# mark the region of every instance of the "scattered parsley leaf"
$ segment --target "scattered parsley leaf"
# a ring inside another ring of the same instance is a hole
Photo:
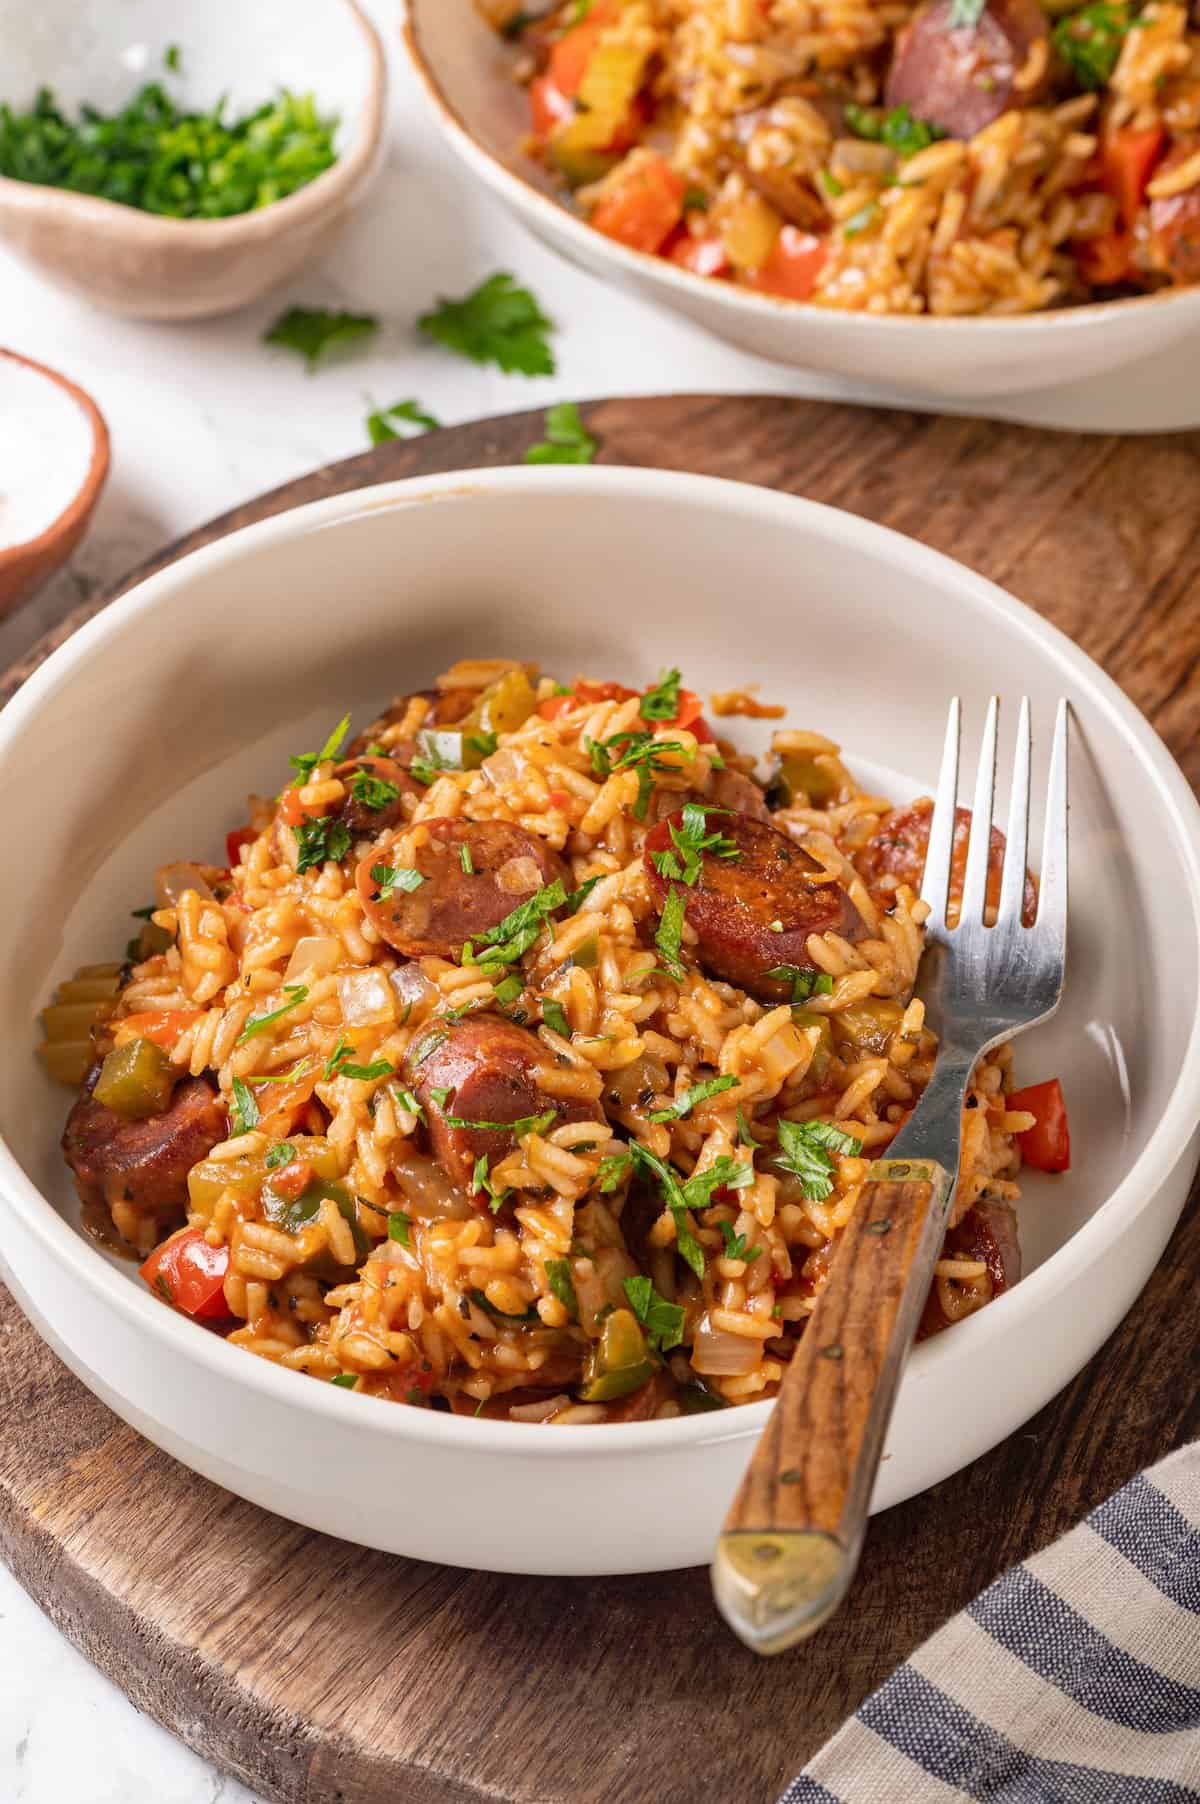
[[[644,692],[639,703],[639,713],[643,719],[652,720],[674,721],[679,714],[679,692],[681,681],[681,671],[677,668],[672,668],[661,675],[657,683]]]
[[[842,227],[844,236],[851,237],[861,234],[875,221],[880,212],[879,203],[872,200],[858,210],[845,221]]]
[[[857,1156],[862,1153],[862,1142],[829,1123],[815,1120],[798,1123],[781,1118],[778,1124],[779,1152],[773,1163],[800,1179],[803,1194],[810,1200],[823,1201],[832,1193],[835,1168],[830,1152]]]
[[[761,1144],[752,1133],[742,1107],[739,1105],[736,1111],[736,1117],[739,1143],[750,1148],[756,1148]]]
[[[266,1155],[265,1164],[268,1169],[275,1169],[289,1165],[297,1156],[297,1149],[288,1140],[275,1144]]]
[[[350,850],[352,837],[346,824],[335,817],[304,817],[294,828],[299,854],[296,869],[298,876],[329,861],[340,862]]]
[[[284,984],[283,993],[288,1000],[272,1011],[260,1016],[249,1018],[236,1043],[239,1046],[265,1031],[268,1026],[304,1002],[308,995],[308,986],[299,984]]]
[[[259,1106],[253,1093],[240,1077],[234,1077],[232,1084],[233,1103],[232,1124],[237,1134],[250,1133],[258,1124],[260,1117]]]
[[[349,792],[367,812],[375,813],[380,812],[398,799],[400,792],[398,785],[378,776],[368,768],[359,768],[351,776],[349,782]]]
[[[857,137],[883,143],[903,159],[948,136],[944,130],[931,122],[915,117],[906,102],[881,115],[876,111],[847,103],[844,114],[848,127]]]
[[[840,198],[845,192],[844,185],[829,170],[821,170],[818,177],[821,187],[830,198]]]
[[[702,1102],[737,1085],[738,1079],[733,1076],[721,1076],[699,1082],[688,1089],[670,1107],[652,1114],[648,1118],[651,1122],[658,1123],[684,1118]]]
[[[497,272],[459,300],[440,297],[438,305],[418,318],[419,329],[449,350],[479,363],[493,363],[507,373],[519,372],[528,376],[553,375],[557,366],[546,336],[554,327],[530,291],[516,285],[515,279],[507,272]]]
[[[384,901],[391,899],[396,893],[411,893],[421,886],[427,879],[413,867],[396,867],[385,864],[371,866],[370,876],[373,883],[379,884],[378,899]]]
[[[477,952],[474,947],[464,947],[462,961],[484,967],[493,967],[513,963],[527,952],[537,939],[548,916],[564,906],[567,900],[567,893],[561,879],[556,879],[552,884],[545,886],[509,913],[499,924],[480,936],[479,943],[483,950]]]
[[[948,22],[948,29],[973,29],[977,27],[987,5],[987,0],[953,0]]]
[[[292,787],[301,788],[307,784],[318,765],[336,760],[350,725],[350,718],[347,713],[330,734],[319,752],[312,754],[292,755],[288,761],[298,773]]]
[[[612,1193],[623,1183],[631,1168],[633,1155],[627,1151],[619,1153],[605,1156],[601,1161],[597,1173],[597,1186],[602,1193],[607,1194]]]
[[[602,880],[600,874],[587,879],[576,889],[569,892],[563,905],[563,911],[568,917],[577,913],[593,890]]]
[[[763,1250],[761,1244],[749,1248],[746,1236],[734,1232],[732,1224],[723,1220],[719,1225],[725,1244],[726,1257],[749,1264],[759,1257]]]
[[[666,1352],[680,1344],[683,1337],[684,1307],[670,1302],[659,1294],[648,1277],[639,1275],[624,1280],[623,1287],[630,1306],[636,1318],[645,1329],[650,1344],[659,1351]]]
[[[682,929],[686,906],[686,898],[683,890],[672,888],[664,901],[659,927],[656,934],[655,943],[667,969],[675,981],[682,982],[685,976],[685,970],[681,959]]]
[[[176,44],[170,44],[164,53],[163,62],[165,68],[172,73],[181,73],[181,54],[180,47]]]
[[[386,1060],[378,1060],[366,1065],[361,1065],[343,1062],[337,1069],[336,1075],[359,1081],[374,1081],[395,1074],[395,1067]]]
[[[579,1313],[578,1302],[569,1261],[563,1258],[545,1260],[545,1268],[547,1279],[552,1295],[560,1301],[567,1310],[572,1321],[577,1321]]]
[[[424,1109],[410,1088],[398,1086],[392,1086],[393,1098],[405,1112],[413,1115],[423,1123],[426,1119]]]
[[[691,211],[707,211],[710,205],[708,197],[702,188],[690,187],[685,190],[682,202],[684,214]]]
[[[404,1210],[390,1211],[387,1218],[388,1230],[388,1238],[407,1248],[411,1247],[411,1218]]]
[[[358,1384],[358,1375],[343,1372],[336,1375],[330,1380],[331,1384],[340,1388],[355,1389]]]
[[[529,447],[524,454],[526,464],[587,464],[594,460],[600,443],[586,430],[575,402],[563,402],[548,409],[545,417],[544,440]]]
[[[510,1133],[518,1138],[531,1133],[543,1134],[557,1116],[557,1111],[552,1108],[534,1116],[529,1116],[510,1121],[472,1119],[449,1114],[445,1116],[446,1125],[453,1129]]]
[[[833,990],[833,979],[829,974],[787,964],[782,964],[771,968],[766,974],[769,978],[782,982],[790,982],[792,987],[791,1001],[794,1005],[810,998],[815,994],[831,994]]]
[[[740,854],[737,843],[718,831],[706,832],[707,816],[715,814],[729,814],[729,810],[713,808],[694,802],[687,802],[682,811],[682,821],[677,825],[671,822],[669,831],[673,849],[666,849],[651,856],[660,874],[668,881],[681,881],[689,887],[694,887],[702,873],[704,853],[723,860],[738,861]]]
[[[505,1006],[517,999],[524,987],[523,980],[519,975],[512,973],[495,986],[493,993],[493,1001],[500,1006]]]
[[[281,314],[263,335],[263,342],[292,350],[304,358],[310,373],[316,368],[324,356],[335,347],[348,345],[372,336],[378,329],[378,319],[371,315],[358,315],[342,310],[307,309],[294,307]]]
[[[1061,58],[1069,65],[1078,84],[1086,90],[1099,90],[1111,79],[1132,22],[1129,7],[1111,0],[1095,0],[1080,10],[1059,20],[1052,32],[1054,46]]]
[[[392,422],[414,426],[420,432],[440,430],[441,422],[422,408],[418,402],[410,399],[369,413],[366,424],[370,443],[374,446],[390,441],[416,435],[397,431]]]

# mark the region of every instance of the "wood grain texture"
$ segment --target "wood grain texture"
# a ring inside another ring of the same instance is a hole
[[[55,1621],[143,1707],[205,1755],[278,1804],[676,1804],[762,1804],[911,1649],[1006,1566],[1048,1542],[1149,1461],[1200,1431],[1196,1386],[1180,1382],[1200,1338],[1200,1207],[1195,1196],[1148,1289],[1088,1369],[1022,1431],[968,1469],[873,1523],[852,1607],[795,1653],[764,1663],[740,1647],[714,1615],[706,1572],[602,1581],[537,1580],[464,1573],[373,1554],[288,1525],[209,1485],[139,1439],[76,1383],[1,1295],[7,1398],[0,1444],[0,1553]],[[1200,782],[1200,434],[1123,441],[777,399],[685,397],[600,403],[583,410],[608,462],[655,464],[752,480],[839,504],[943,548],[1023,596],[1101,662],[1152,719],[1195,783]],[[154,566],[250,521],[315,498],[400,476],[515,461],[541,433],[541,413],[485,422],[382,447],[248,504],[166,551]],[[96,607],[77,609],[0,683],[0,702]],[[643,1497],[621,1507],[669,1509],[670,1498]]]

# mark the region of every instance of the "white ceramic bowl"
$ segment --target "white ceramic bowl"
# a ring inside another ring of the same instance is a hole
[[[287,1517],[385,1550],[483,1568],[561,1574],[663,1569],[703,1561],[767,1409],[762,1405],[658,1423],[585,1429],[475,1421],[365,1399],[257,1361],[169,1311],[135,1276],[80,1237],[58,1142],[69,1099],[33,1057],[34,1019],[57,978],[119,949],[153,866],[173,854],[216,856],[248,790],[269,788],[296,747],[316,742],[348,704],[365,720],[393,690],[418,686],[466,651],[537,656],[550,671],[610,673],[644,683],[673,661],[699,691],[744,677],[844,744],[854,765],[903,799],[932,785],[949,693],[961,693],[977,730],[987,693],[1029,694],[1044,734],[1060,693],[1074,703],[1072,975],[1060,1015],[1019,1044],[1021,1075],[1063,1075],[1071,1111],[1076,1164],[1066,1179],[1030,1178],[1021,1212],[1029,1276],[985,1311],[916,1350],[905,1377],[875,1500],[883,1508],[942,1478],[1008,1435],[1071,1378],[1115,1326],[1152,1270],[1186,1196],[1200,1115],[1200,810],[1171,758],[1128,700],[1067,640],[1001,591],[943,557],[860,519],[754,487],[631,469],[511,469],[390,485],[322,502],[240,532],[140,584],[57,651],[0,716],[0,777],[6,844],[21,852],[0,862],[0,1020],[7,1052],[0,1074],[0,1246],[24,1308],[73,1370],[126,1420],[204,1475]]]
[[[1143,355],[1187,339],[1200,328],[1200,287],[1015,317],[950,318],[865,315],[760,295],[730,283],[691,275],[666,260],[627,249],[589,228],[564,202],[560,192],[518,148],[528,130],[527,97],[512,81],[513,51],[479,17],[471,0],[403,0],[405,42],[443,135],[475,175],[546,244],[593,273],[685,315],[721,338],[776,362],[874,383],[911,395],[979,398],[1035,390],[1105,373]]]
[[[25,109],[41,86],[49,86],[69,116],[84,102],[109,111],[123,105],[143,82],[160,79],[182,106],[207,109],[225,94],[229,119],[272,98],[280,87],[315,95],[322,111],[338,115],[337,162],[307,185],[270,206],[220,221],[164,218],[94,197],[0,177],[0,241],[45,275],[116,313],[151,319],[187,319],[218,314],[246,304],[299,272],[329,248],[362,197],[378,164],[383,137],[386,67],[381,41],[356,0],[122,0],[0,0],[0,100]],[[181,52],[178,74],[164,69],[164,55],[172,45]]]

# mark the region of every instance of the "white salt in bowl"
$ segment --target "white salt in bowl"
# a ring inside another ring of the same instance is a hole
[[[71,555],[86,531],[108,473],[110,454],[108,430],[96,405],[86,393],[59,373],[7,350],[0,350],[0,615],[18,606]]]

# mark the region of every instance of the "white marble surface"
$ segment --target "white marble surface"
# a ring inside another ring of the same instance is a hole
[[[60,368],[92,392],[109,421],[114,447],[113,475],[90,535],[68,569],[14,618],[0,624],[0,668],[15,658],[70,601],[111,580],[169,538],[263,489],[366,447],[365,418],[370,406],[415,397],[447,424],[567,397],[672,390],[747,390],[836,395],[848,392],[842,384],[785,371],[713,342],[686,323],[603,288],[543,250],[481,198],[438,142],[405,69],[395,68],[389,160],[376,191],[334,257],[288,293],[229,319],[181,328],[114,321],[51,289],[0,252],[0,343]],[[250,1793],[214,1771],[132,1709],[115,1689],[68,1646],[0,1567],[0,1799],[22,1804],[250,1804]],[[531,381],[477,368],[418,340],[411,321],[439,293],[458,294],[495,268],[509,268],[530,284],[557,321],[558,376]],[[1161,430],[1200,423],[1199,345],[1186,359],[1146,364],[1089,388],[1019,398],[1000,411],[1041,423],[1105,430]],[[296,359],[260,344],[261,331],[287,300],[377,312],[388,323],[367,352],[307,377]],[[394,35],[393,0],[368,0],[381,28]]]

